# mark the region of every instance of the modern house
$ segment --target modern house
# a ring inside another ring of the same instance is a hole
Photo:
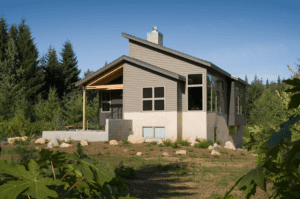
[[[86,89],[99,90],[99,125],[106,125],[106,119],[122,124],[122,121],[130,121],[132,134],[141,136],[150,140],[162,139],[179,140],[193,140],[200,138],[213,140],[218,139],[223,143],[230,141],[237,147],[243,147],[243,130],[246,123],[246,86],[251,87],[248,83],[237,77],[233,76],[212,63],[183,53],[163,46],[163,35],[154,27],[152,32],[147,34],[147,40],[141,39],[125,33],[121,35],[129,40],[129,56],[122,56],[81,80],[75,83],[75,87],[83,87],[83,122],[85,119]],[[236,129],[235,134],[229,133],[229,129]],[[82,128],[85,129],[85,121]]]

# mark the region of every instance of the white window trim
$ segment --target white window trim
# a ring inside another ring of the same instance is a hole
[[[187,90],[186,100],[187,104],[186,105],[188,113],[189,111],[193,112],[198,111],[204,111],[206,107],[207,106],[203,103],[204,97],[204,92],[205,94],[204,87],[205,89],[204,85],[206,80],[206,77],[204,77],[204,73],[206,76],[206,73],[204,72],[200,72],[198,73],[187,74],[186,77],[186,92]],[[190,87],[202,87],[202,106],[203,110],[188,110],[189,101],[188,100],[188,88]],[[200,75],[198,74],[202,74],[202,84],[200,84],[188,85],[188,75]]]
[[[166,137],[166,127],[164,126],[142,126],[142,134],[143,138],[148,139],[165,139]],[[150,138],[146,138],[144,135],[144,128],[152,128],[153,130],[153,134],[155,134],[155,128],[164,128],[165,130],[165,137],[163,138],[155,138],[157,137]]]
[[[166,86],[154,86],[152,87],[142,87],[141,92],[142,97],[142,101],[141,108],[142,112],[152,112],[156,111],[161,112],[165,112],[166,110]],[[164,98],[155,98],[154,95],[154,88],[158,88],[159,87],[164,87]],[[164,100],[164,110],[154,110],[155,106],[154,105],[154,100]],[[143,89],[146,88],[152,88],[152,98],[143,98]],[[147,101],[148,100],[152,100],[152,110],[150,110],[144,111],[143,108],[143,101]]]
[[[111,111],[111,92],[107,91],[103,91],[101,95],[101,109],[101,113],[110,113]],[[103,98],[103,94],[105,93],[109,93],[110,95],[110,101],[104,101]],[[110,107],[109,105],[109,111],[104,111],[102,110],[103,108],[103,103],[109,103]]]

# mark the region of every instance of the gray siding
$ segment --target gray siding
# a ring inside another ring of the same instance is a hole
[[[129,57],[132,57],[154,65],[174,72],[181,75],[186,76],[188,75],[186,74],[192,74],[203,73],[204,76],[206,76],[206,70],[207,66],[206,66],[199,64],[196,65],[196,63],[162,51],[160,51],[151,47],[141,44],[131,40],[129,40]],[[185,93],[182,98],[183,107],[183,111],[187,113],[187,93]],[[206,88],[203,88],[203,92],[204,97],[203,101],[204,103],[204,107],[202,108],[206,108],[206,96],[204,93],[206,92]],[[178,92],[174,91],[175,95]],[[206,84],[204,81],[204,86],[206,86]]]
[[[171,78],[141,67],[137,65],[129,63],[125,63],[123,70],[123,88],[124,112],[143,112],[142,107],[143,98],[142,93],[142,87],[165,87],[165,111],[177,111],[177,81]]]

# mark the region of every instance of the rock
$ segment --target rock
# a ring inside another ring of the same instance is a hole
[[[72,145],[65,143],[64,143],[59,146],[61,147],[67,147],[72,146]]]
[[[115,140],[111,140],[109,143],[109,145],[118,145],[118,142]]]
[[[177,153],[175,154],[186,154],[186,150],[179,150],[175,152]]]
[[[169,156],[169,155],[166,151],[165,153],[164,151],[163,156]]]
[[[13,144],[14,142],[14,140],[22,140],[24,141],[29,137],[25,136],[24,136],[22,137],[8,138],[7,140],[9,144]]]
[[[71,139],[71,137],[68,138],[67,139],[66,137],[65,142],[69,142]]]
[[[135,155],[141,156],[142,154],[142,152],[137,152],[137,154]]]
[[[212,150],[211,155],[220,155],[218,156],[222,155],[218,152],[214,150]]]
[[[233,145],[231,141],[227,141],[225,144],[224,148],[233,149],[231,150],[236,150],[235,146]]]
[[[145,142],[145,138],[144,138],[140,136],[133,135],[129,135],[128,138],[128,142],[133,143],[144,143]]]
[[[89,143],[85,140],[83,140],[79,143],[83,146],[89,145],[87,144]]]
[[[44,138],[40,138],[36,140],[35,143],[45,144],[45,139]],[[34,141],[33,139],[32,141]]]

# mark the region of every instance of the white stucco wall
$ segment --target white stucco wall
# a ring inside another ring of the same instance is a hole
[[[143,137],[143,127],[165,127],[165,136],[164,140],[170,139],[173,143],[177,138],[177,112],[175,111],[173,112],[133,112],[127,113],[129,112],[124,112],[124,119],[128,120],[132,120],[132,131],[134,135],[138,135]]]
[[[183,112],[182,115],[182,139],[185,140],[191,141],[196,139],[197,138],[207,139],[207,126],[206,121],[207,123],[207,117],[206,112],[192,111],[188,111],[190,112]]]

